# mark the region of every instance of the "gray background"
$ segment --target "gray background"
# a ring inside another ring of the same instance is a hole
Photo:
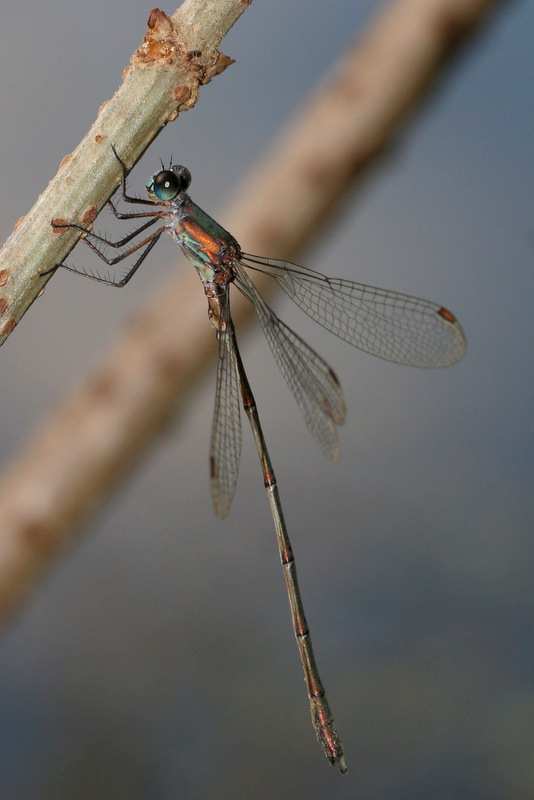
[[[343,382],[349,412],[338,463],[328,464],[313,443],[258,331],[250,328],[243,348],[280,484],[317,653],[351,769],[343,779],[330,768],[314,740],[271,519],[249,431],[245,427],[242,471],[231,515],[221,523],[214,515],[208,490],[208,420],[212,413],[215,366],[190,401],[184,418],[86,528],[84,537],[52,566],[0,641],[0,797],[15,798],[320,798],[531,798],[534,775],[533,745],[532,530],[532,317],[534,277],[534,59],[532,54],[533,2],[509,4],[458,60],[408,129],[400,145],[304,262],[332,274],[429,297],[450,307],[463,323],[470,344],[466,358],[452,370],[429,372],[398,367],[358,353],[314,326],[280,297],[274,307],[328,358]],[[3,9],[0,33],[0,228],[4,239],[91,125],[100,104],[112,95],[143,32],[150,7],[136,0],[81,4],[20,0]],[[192,169],[194,200],[214,215],[299,102],[380,3],[340,0],[334,5],[307,0],[255,0],[222,45],[238,63],[202,90],[199,104],[162,134],[132,175],[131,187],[139,193],[154,170],[171,155]],[[120,293],[64,273],[56,276],[1,352],[0,452],[4,460],[17,451],[60,396],[92,364],[152,284],[171,269],[190,269],[167,241],[161,245],[128,289]]]

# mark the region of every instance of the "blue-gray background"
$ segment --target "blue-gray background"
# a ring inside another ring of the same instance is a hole
[[[279,298],[274,306],[328,358],[343,381],[349,411],[340,460],[332,466],[317,451],[260,335],[252,328],[243,348],[278,475],[318,657],[351,769],[343,779],[330,768],[314,740],[271,521],[257,460],[246,428],[240,483],[229,519],[215,519],[208,488],[208,429],[213,403],[214,369],[191,399],[183,419],[88,526],[83,537],[52,566],[0,641],[0,796],[5,800],[183,798],[468,798],[517,800],[531,797],[534,779],[532,407],[533,403],[534,201],[533,2],[508,4],[460,58],[407,129],[400,145],[305,261],[332,274],[433,298],[453,309],[465,327],[470,345],[465,359],[451,370],[425,372],[379,362],[331,338]],[[112,95],[144,30],[150,7],[138,0],[81,3],[20,0],[3,9],[0,33],[0,233],[6,237],[90,126],[101,103]],[[238,63],[202,90],[199,104],[162,134],[131,177],[138,192],[160,162],[172,155],[193,171],[193,197],[212,214],[222,213],[232,189],[352,36],[381,5],[372,1],[255,0],[222,45]],[[1,351],[0,453],[6,459],[18,450],[65,389],[85,372],[154,282],[171,269],[189,269],[167,242],[123,294],[59,273]]]

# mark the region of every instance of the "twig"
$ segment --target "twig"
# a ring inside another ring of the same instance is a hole
[[[51,227],[51,219],[77,221],[90,225],[120,183],[120,168],[110,146],[114,145],[128,167],[132,167],[164,126],[177,118],[179,112],[191,108],[196,102],[200,86],[225,69],[232,61],[217,50],[221,40],[252,0],[186,0],[170,19],[156,8],[151,12],[144,42],[132,56],[131,65],[125,70],[123,83],[112,99],[102,105],[97,119],[74,153],[64,158],[56,175],[28,214],[20,220],[0,253],[0,346],[49,280],[53,266],[64,260],[79,238],[79,233]]]
[[[180,283],[176,278],[148,301],[97,370],[66,400],[0,481],[0,612],[6,615],[27,593],[37,573],[60,546],[68,540],[76,524],[98,507],[153,439],[176,413],[181,397],[215,351],[214,335],[206,319],[200,284],[192,269]],[[266,161],[237,193],[241,200],[222,219],[247,251],[293,258],[310,240],[318,224],[332,215],[348,188],[392,141],[405,117],[429,86],[439,67],[465,35],[472,32],[498,0],[399,0],[384,10],[359,43],[346,52],[329,78],[308,101],[304,109],[285,132]],[[244,312],[236,297],[233,314],[242,320]]]

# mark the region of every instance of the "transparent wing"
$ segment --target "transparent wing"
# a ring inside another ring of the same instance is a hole
[[[333,279],[289,262],[243,254],[241,261],[245,266],[271,275],[291,299],[310,317],[337,336],[364,351],[393,362],[420,367],[442,367],[452,365],[463,356],[466,346],[463,330],[452,313],[435,303],[400,293],[380,289],[342,279]]]
[[[263,330],[276,361],[302,412],[309,429],[325,453],[330,458],[335,459],[339,452],[339,447],[336,426],[344,423],[346,410],[342,391],[336,375],[326,362],[292,330],[280,320],[265,302],[248,276],[239,264],[235,264],[236,272],[235,284],[253,303],[257,311]]]
[[[231,332],[232,324],[228,292],[221,297],[218,339],[219,349],[216,390],[210,449],[210,466],[212,498],[217,512],[223,517],[227,516],[236,488],[241,451],[241,429],[240,408],[241,400],[236,357]]]

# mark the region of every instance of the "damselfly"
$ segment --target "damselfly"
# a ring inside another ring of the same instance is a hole
[[[208,314],[217,336],[219,357],[210,450],[211,491],[216,511],[223,517],[228,514],[236,487],[241,448],[241,403],[250,422],[261,465],[278,541],[279,551],[286,582],[294,631],[302,661],[314,728],[328,760],[343,773],[347,770],[342,747],[316,663],[297,580],[295,562],[285,523],[277,485],[252,392],[239,351],[230,309],[230,286],[235,286],[254,306],[275,359],[302,412],[309,429],[327,456],[336,458],[339,448],[336,427],[345,422],[345,403],[338,379],[327,363],[273,312],[258,292],[247,270],[269,274],[303,311],[328,330],[359,349],[394,362],[421,367],[442,367],[454,364],[465,352],[465,338],[461,327],[452,313],[435,303],[341,279],[334,279],[285,261],[245,254],[234,237],[197,206],[186,192],[192,179],[186,167],[171,164],[154,175],[147,187],[147,199],[128,196],[126,189],[127,168],[113,148],[122,170],[122,199],[129,204],[143,204],[151,209],[135,213],[120,213],[110,199],[110,209],[119,220],[149,218],[134,231],[115,243],[76,223],[56,225],[81,231],[88,246],[111,267],[136,252],[140,254],[121,280],[90,274],[70,265],[57,265],[112,286],[125,287],[164,232],[169,233],[195,267],[203,285],[208,304]],[[120,251],[116,257],[108,258],[105,251],[109,246]],[[136,238],[158,223],[158,227],[133,245]]]

